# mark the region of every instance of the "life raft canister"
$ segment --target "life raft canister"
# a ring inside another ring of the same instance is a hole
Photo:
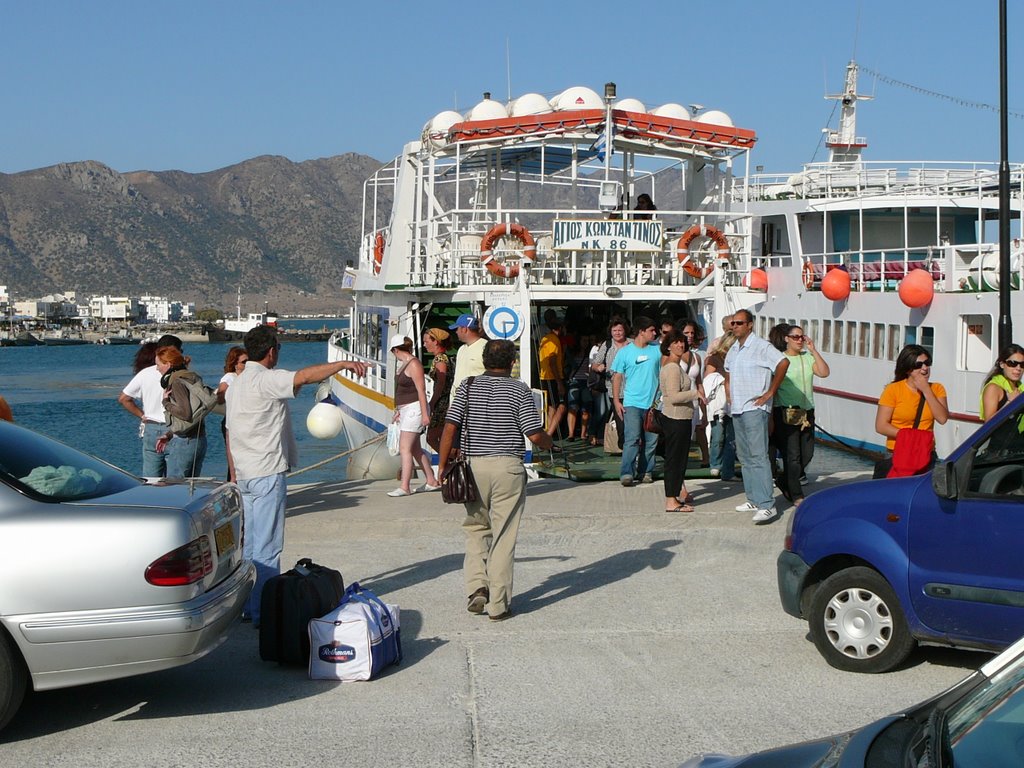
[[[730,246],[726,237],[719,229],[710,225],[693,225],[683,234],[677,245],[677,258],[687,273],[693,277],[699,279],[706,277],[713,271],[713,265],[710,260],[699,264],[689,252],[689,246],[696,238],[703,237],[710,239],[715,245],[718,259],[728,259],[730,255]]]
[[[378,232],[374,238],[373,259],[373,274],[379,275],[382,268],[385,246],[385,238],[383,232]]]
[[[536,255],[536,244],[531,234],[524,226],[514,223],[507,225],[503,223],[494,226],[486,234],[481,243],[481,261],[490,273],[495,276],[510,279],[516,278],[520,272],[520,263],[510,263],[495,261],[492,248],[498,239],[507,236],[513,237],[519,240],[523,245],[522,256],[523,261],[533,262]]]

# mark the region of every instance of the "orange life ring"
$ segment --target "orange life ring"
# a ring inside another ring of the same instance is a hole
[[[697,279],[702,279],[710,275],[713,270],[713,264],[709,261],[703,264],[699,264],[693,260],[688,248],[695,239],[702,237],[712,240],[716,247],[718,259],[728,259],[730,255],[730,246],[726,237],[719,229],[709,225],[694,225],[683,234],[677,245],[677,257],[680,263],[688,274]]]
[[[486,234],[481,243],[481,259],[483,264],[492,275],[513,280],[520,273],[520,263],[511,264],[495,261],[493,253],[493,246],[499,238],[506,236],[516,237],[523,245],[522,255],[523,261],[533,262],[536,255],[536,247],[534,239],[530,233],[524,226],[514,223],[507,225],[503,223],[494,226]]]
[[[809,290],[812,289],[815,281],[815,272],[813,266],[809,260],[805,260],[802,269],[802,279],[804,287]]]
[[[378,232],[374,238],[373,259],[373,273],[376,275],[380,274],[382,268],[385,246],[385,238],[382,232]]]

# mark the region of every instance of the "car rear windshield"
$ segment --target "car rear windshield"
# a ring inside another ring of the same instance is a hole
[[[93,499],[122,491],[141,484],[141,480],[89,455],[49,438],[7,422],[0,421],[0,480],[24,493],[55,502]]]

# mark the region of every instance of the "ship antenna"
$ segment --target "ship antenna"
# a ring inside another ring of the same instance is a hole
[[[507,80],[508,100],[510,104],[512,100],[511,85],[511,75],[510,52],[510,41],[508,37],[506,37],[506,60]]]

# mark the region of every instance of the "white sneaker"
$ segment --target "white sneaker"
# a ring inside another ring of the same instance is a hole
[[[758,511],[760,508],[748,501],[747,501],[742,504],[735,507],[735,511],[743,513],[750,513]]]
[[[387,496],[392,497],[402,497],[407,496],[412,494],[406,491],[400,487],[387,493]]]
[[[771,523],[780,516],[780,512],[773,508],[769,509],[758,509],[753,515],[752,520],[755,524],[760,525]]]
[[[416,492],[422,493],[423,492],[435,492],[441,490],[441,484],[432,485],[425,483],[416,489]]]
[[[709,473],[711,477],[716,477],[714,478],[720,477],[721,472],[720,470],[716,468],[712,468]]]

